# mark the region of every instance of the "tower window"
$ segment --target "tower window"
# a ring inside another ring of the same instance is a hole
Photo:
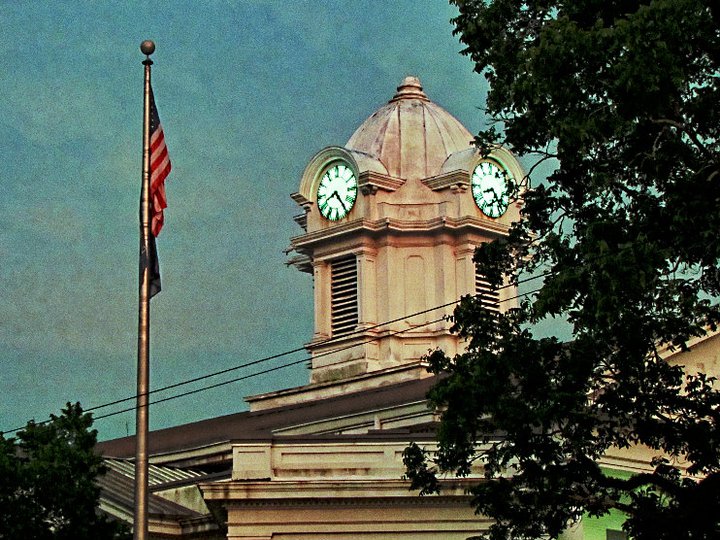
[[[352,333],[356,328],[358,321],[357,263],[356,257],[352,255],[331,262],[331,329],[333,337],[343,336]]]
[[[499,294],[498,290],[490,286],[490,285],[481,273],[479,272],[476,266],[475,275],[475,295],[480,298],[483,306],[487,309],[497,312],[499,312],[500,307]]]

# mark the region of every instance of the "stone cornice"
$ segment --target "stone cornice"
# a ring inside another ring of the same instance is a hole
[[[467,503],[470,499],[465,490],[483,479],[478,478],[468,479],[455,479],[442,482],[442,494],[420,497],[409,489],[410,481],[399,479],[337,480],[272,480],[236,481],[198,484],[205,501],[221,500],[232,501],[232,505],[253,506],[360,506],[383,504],[430,505]]]
[[[316,438],[316,434],[333,434],[342,429],[347,431],[349,428],[355,430],[361,429],[372,430],[376,421],[386,424],[399,421],[406,421],[410,419],[416,419],[419,424],[423,418],[430,417],[435,419],[435,413],[429,408],[426,399],[392,407],[372,408],[360,413],[356,413],[289,426],[273,431],[274,436],[301,435],[311,435]]]
[[[306,208],[313,204],[312,201],[311,201],[301,194],[297,192],[290,195],[291,198],[295,203],[304,208]]]
[[[312,266],[313,262],[307,255],[303,254],[299,254],[288,259],[285,264],[288,266],[293,266],[302,271],[308,273],[312,273]]]
[[[432,190],[437,191],[449,188],[465,190],[470,186],[470,178],[467,171],[459,170],[455,170],[422,180],[422,183]]]
[[[293,219],[303,230],[307,231],[307,212],[305,212],[305,213],[294,216]]]
[[[361,191],[365,195],[372,195],[379,189],[390,192],[395,191],[404,184],[404,180],[396,178],[373,171],[366,171],[359,174],[358,185]]]
[[[429,377],[426,362],[418,360],[369,373],[363,374],[353,378],[339,381],[330,381],[298,387],[245,397],[245,401],[249,403],[252,411],[264,410],[274,407],[300,403],[339,395],[377,387],[382,385]],[[368,330],[363,335],[371,335]]]
[[[509,229],[508,225],[493,220],[470,216],[465,216],[458,218],[444,216],[425,220],[402,220],[394,218],[387,218],[376,220],[359,219],[292,238],[291,243],[292,248],[296,250],[308,249],[316,245],[348,235],[360,236],[364,233],[374,236],[383,231],[390,231],[396,234],[431,233],[444,232],[455,233],[471,231],[497,236],[506,234]]]

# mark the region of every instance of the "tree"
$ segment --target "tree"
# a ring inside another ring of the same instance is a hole
[[[101,457],[94,452],[98,432],[91,430],[92,418],[89,413],[84,413],[79,403],[68,404],[60,416],[51,415],[50,422],[38,424],[32,421],[14,438],[7,439],[0,433],[0,539],[66,540],[118,540],[130,537],[125,527],[98,512],[100,490],[94,480],[105,471]]]
[[[524,205],[521,220],[512,226],[508,237],[481,247],[474,258],[494,286],[535,273],[544,277],[541,288],[523,300],[519,308],[498,316],[484,311],[476,298],[464,298],[454,313],[454,331],[468,340],[468,352],[451,359],[438,350],[428,356],[433,371],[444,376],[430,394],[431,402],[443,412],[438,434],[439,450],[432,455],[413,445],[406,450],[407,475],[424,494],[438,490],[440,473],[467,475],[473,462],[483,462],[486,478],[472,489],[476,510],[497,520],[489,535],[492,539],[555,537],[585,513],[598,517],[616,508],[628,516],[623,527],[634,539],[720,538],[720,397],[714,379],[665,362],[660,347],[684,348],[690,339],[715,330],[720,314],[720,14],[717,0],[451,0],[460,10],[454,22],[465,50],[489,83],[487,110],[497,124],[476,138],[484,152],[502,142],[520,155],[554,163],[555,169],[544,182],[531,182],[535,166],[523,181],[509,181]],[[624,479],[610,477],[597,463],[609,448],[644,444],[658,453],[650,471]],[[572,325],[572,341],[534,337],[531,325],[551,316],[565,317]],[[673,457],[689,463],[685,472]]]

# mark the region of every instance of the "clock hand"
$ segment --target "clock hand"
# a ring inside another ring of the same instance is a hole
[[[345,206],[344,202],[337,191],[334,191],[332,195],[336,197],[342,206],[346,213],[348,210],[346,206]]]

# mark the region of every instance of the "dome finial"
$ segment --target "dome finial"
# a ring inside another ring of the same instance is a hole
[[[397,88],[397,92],[390,101],[391,102],[397,101],[403,99],[419,99],[425,101],[430,101],[425,93],[418,77],[414,76],[406,76],[402,82]]]

